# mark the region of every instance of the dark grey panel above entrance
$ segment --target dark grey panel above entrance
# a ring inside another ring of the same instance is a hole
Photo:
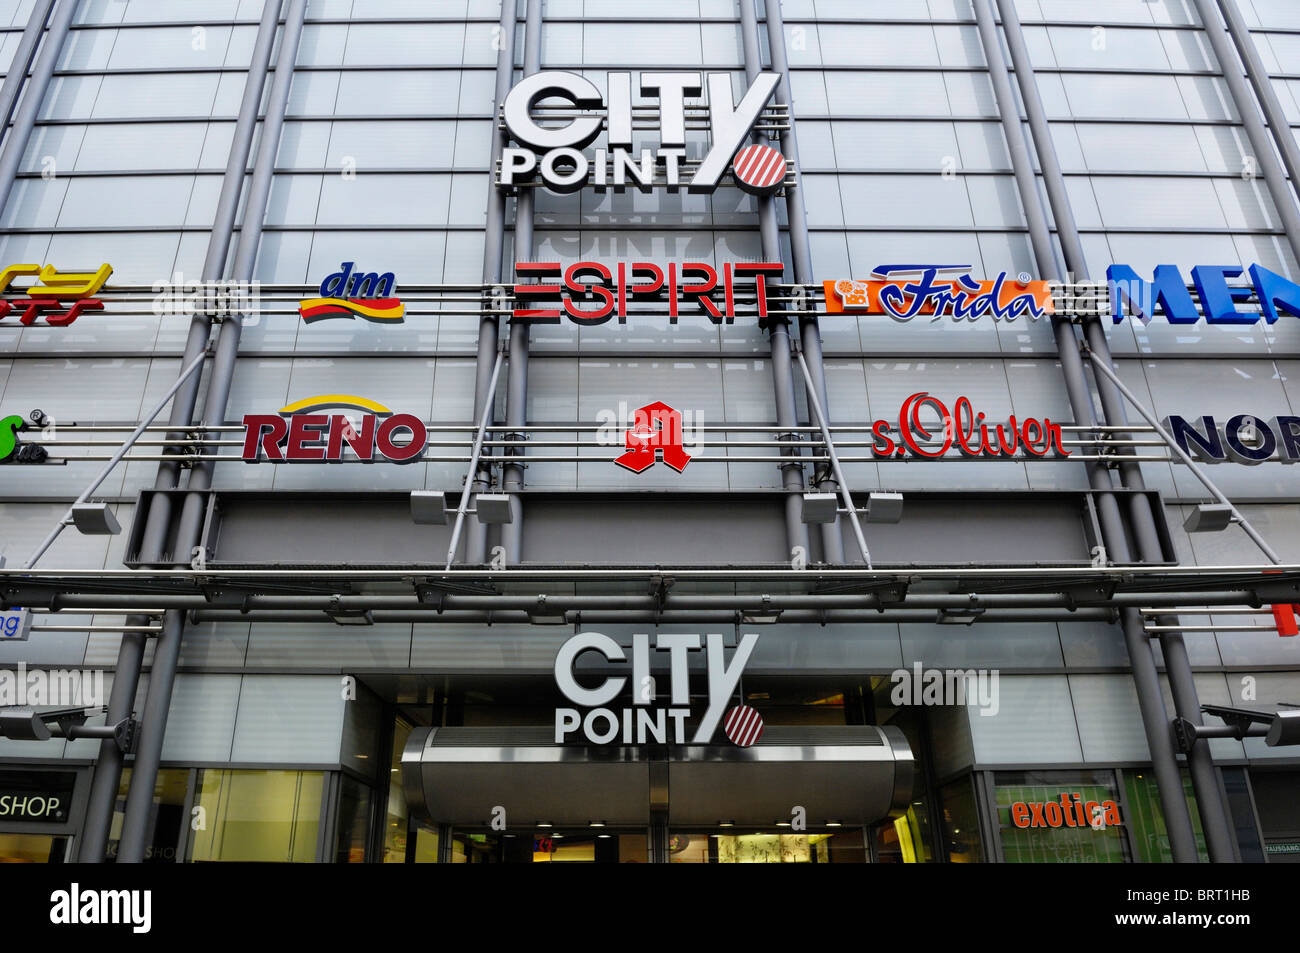
[[[584,826],[596,821],[612,826],[646,826],[651,819],[651,778],[666,764],[668,823],[680,826],[715,826],[720,823],[765,827],[790,820],[795,809],[802,808],[810,828],[831,824],[866,825],[905,810],[912,791],[913,756],[897,728],[869,726],[772,727],[747,749],[727,744],[641,747],[555,745],[548,728],[432,728],[413,731],[402,756],[403,783],[412,812],[430,822],[489,829],[496,811],[508,827],[531,827],[539,823]]]

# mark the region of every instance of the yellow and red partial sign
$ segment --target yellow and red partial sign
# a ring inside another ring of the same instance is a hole
[[[404,303],[398,298],[371,299],[313,298],[300,301],[299,313],[307,324],[330,318],[352,318],[359,317],[375,323],[404,323]]]
[[[86,311],[103,311],[103,303],[95,297],[113,272],[112,265],[105,263],[93,272],[61,272],[52,265],[23,264],[11,265],[0,271],[0,295],[25,293],[26,299],[0,298],[0,322],[17,310],[20,314],[19,323],[24,326],[34,325],[38,317],[43,317],[47,325],[57,327],[70,325]],[[35,276],[33,283],[23,289],[10,289],[14,281],[18,276]]]
[[[829,280],[823,282],[827,313],[885,314],[899,320],[909,320],[917,315],[951,315],[956,319],[974,319],[987,314],[996,319],[1013,319],[1022,315],[1037,319],[1053,312],[1052,294],[1048,281],[1031,281],[1026,275],[1011,279],[1005,272],[991,280],[977,280],[965,273],[951,279],[938,277],[941,272],[965,271],[965,266],[902,265],[877,268],[873,278],[866,280]]]

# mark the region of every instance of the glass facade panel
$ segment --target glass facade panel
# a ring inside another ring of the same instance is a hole
[[[261,862],[312,862],[316,860],[324,775],[318,772],[278,771],[249,771],[204,769],[199,771],[195,802],[207,826],[192,832],[186,860],[197,862],[226,861]]]

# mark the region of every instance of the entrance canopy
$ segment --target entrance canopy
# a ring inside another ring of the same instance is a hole
[[[810,828],[831,823],[865,825],[905,812],[912,791],[913,755],[901,731],[891,726],[773,727],[748,749],[728,744],[629,746],[555,745],[549,727],[423,728],[411,733],[402,757],[403,784],[413,814],[433,823],[487,828],[504,808],[506,826],[606,824],[612,826],[648,826],[652,813],[665,813],[673,826],[714,826],[720,823],[767,827],[791,820],[793,810],[801,806]]]

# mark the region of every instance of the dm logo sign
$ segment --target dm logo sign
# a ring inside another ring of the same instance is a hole
[[[329,275],[320,285],[318,298],[306,299],[300,302],[299,312],[304,321],[309,324],[332,318],[360,318],[374,323],[395,324],[404,323],[404,304],[395,296],[396,282],[394,273],[365,273],[354,270],[355,262],[343,262],[341,271]]]

